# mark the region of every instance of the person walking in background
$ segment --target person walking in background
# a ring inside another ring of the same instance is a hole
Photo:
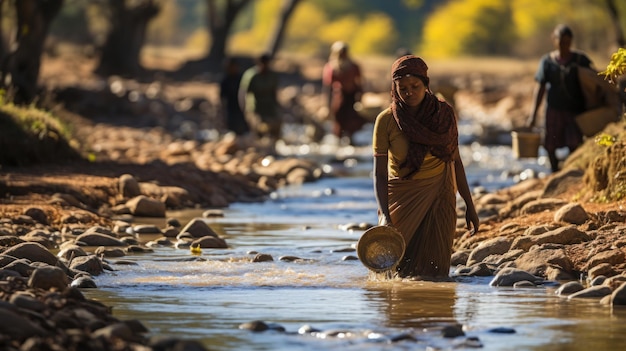
[[[429,89],[428,67],[422,59],[413,55],[403,55],[392,64],[391,105],[377,116],[374,127],[372,142],[374,158],[374,187],[378,208],[379,224],[393,226],[402,234],[407,245],[405,254],[398,265],[396,274],[403,278],[438,280],[448,280],[451,259],[453,240],[456,230],[457,217],[456,208],[456,196],[457,190],[465,202],[467,228],[474,232],[479,230],[479,219],[474,206],[462,161],[458,149],[458,134],[456,113],[449,104],[437,98]]]
[[[242,75],[238,61],[234,58],[228,58],[225,60],[224,71],[224,76],[220,83],[220,93],[221,103],[225,120],[226,128],[238,135],[244,135],[249,133],[250,129],[240,105],[238,96]]]
[[[327,105],[329,113],[329,117],[333,119],[333,134],[339,138],[347,138],[350,145],[354,144],[353,137],[354,133],[361,129],[366,121],[355,109],[355,103],[359,102],[363,91],[362,84],[362,79],[360,66],[351,59],[348,51],[348,47],[346,43],[338,41],[331,46],[331,51],[328,62],[324,65],[322,81],[326,91]]]
[[[283,121],[279,113],[279,105],[277,97],[279,78],[276,72],[271,69],[271,56],[268,54],[263,54],[258,57],[254,66],[246,70],[243,74],[239,90],[239,100],[248,122],[258,137],[263,138],[268,138],[273,142],[281,138],[282,128]]]
[[[539,109],[547,90],[545,117],[545,133],[543,145],[547,151],[552,171],[555,172],[559,170],[559,160],[556,154],[557,148],[568,147],[570,153],[583,143],[583,135],[575,121],[575,116],[585,111],[585,103],[577,72],[577,66],[592,68],[592,63],[588,56],[582,52],[572,50],[573,33],[570,27],[560,24],[553,30],[552,37],[556,50],[546,54],[541,58],[538,69],[535,75],[536,85],[531,113],[526,126],[531,128],[535,126]]]

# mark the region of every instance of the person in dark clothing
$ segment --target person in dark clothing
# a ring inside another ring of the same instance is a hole
[[[220,83],[220,95],[226,127],[228,130],[232,131],[237,135],[244,135],[249,133],[250,129],[238,100],[239,89],[242,75],[238,61],[234,58],[227,58],[225,62],[225,73]]]
[[[577,67],[583,67],[592,68],[592,62],[584,52],[571,50],[573,33],[569,26],[560,24],[553,30],[552,37],[556,50],[546,54],[541,59],[535,78],[537,83],[534,93],[533,107],[526,126],[531,128],[535,126],[538,110],[547,91],[545,118],[545,135],[543,145],[548,154],[552,171],[555,172],[559,170],[559,160],[556,154],[556,149],[567,146],[571,153],[583,143],[583,135],[575,121],[576,116],[585,111],[585,102],[578,76]]]

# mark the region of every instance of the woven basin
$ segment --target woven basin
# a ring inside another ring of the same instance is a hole
[[[405,249],[405,241],[399,231],[389,226],[375,226],[364,232],[357,243],[357,254],[361,262],[369,269],[375,272],[382,272],[392,269],[400,260],[403,257]]]

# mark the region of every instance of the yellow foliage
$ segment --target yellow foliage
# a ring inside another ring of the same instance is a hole
[[[517,35],[521,38],[528,38],[538,35],[546,37],[545,28],[550,28],[550,30],[556,25],[559,17],[563,15],[563,4],[570,0],[560,1],[530,0],[517,0],[510,3],[513,11],[513,20]]]
[[[610,61],[607,65],[607,68],[603,71],[598,74],[604,75],[606,79],[613,83],[613,84],[617,84],[618,78],[626,73],[626,49],[622,48],[619,48],[618,51],[612,54]]]
[[[277,24],[283,0],[264,0],[255,2],[254,21],[253,31],[257,33],[258,38],[265,43],[273,31],[276,24]]]
[[[186,40],[184,46],[188,51],[192,53],[192,55],[197,54],[205,53],[208,49],[210,44],[211,39],[209,34],[206,29],[196,29]]]
[[[284,46],[288,49],[304,53],[314,53],[319,50],[321,45],[325,46],[326,44],[320,42],[317,38],[318,31],[327,24],[326,14],[313,4],[306,2],[302,2],[296,8],[288,24],[285,37]]]
[[[375,13],[370,15],[360,24],[359,28],[358,35],[354,36],[351,42],[351,52],[358,54],[368,54],[392,51],[396,46],[397,30],[395,29],[393,19],[383,13]]]
[[[319,36],[322,41],[328,45],[330,45],[336,41],[343,41],[350,44],[354,36],[357,35],[360,24],[358,17],[354,15],[349,15],[342,17],[335,21],[327,24],[327,25],[320,29]]]
[[[425,24],[422,46],[417,51],[430,58],[440,58],[484,53],[476,52],[488,47],[496,47],[507,44],[507,34],[510,29],[511,24],[507,16],[510,10],[510,2],[504,2],[500,0],[461,0],[449,2],[435,11]],[[475,45],[480,43],[482,48]]]
[[[231,36],[227,45],[230,52],[235,52],[255,55],[259,54],[265,50],[271,34],[277,21],[281,6],[282,0],[257,0],[252,3],[254,10],[252,23],[252,27],[247,30],[236,33]]]

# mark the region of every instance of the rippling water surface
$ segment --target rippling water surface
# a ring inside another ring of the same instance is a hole
[[[328,165],[341,177],[326,177],[318,182],[280,189],[265,203],[235,204],[224,210],[224,217],[206,219],[207,223],[230,244],[228,249],[205,250],[197,256],[186,250],[168,247],[156,248],[154,253],[127,256],[124,260],[134,260],[138,265],[112,265],[116,270],[97,277],[98,289],[84,291],[87,295],[113,307],[114,315],[121,319],[139,319],[149,328],[150,335],[171,336],[200,340],[209,350],[446,350],[454,349],[521,350],[619,350],[626,342],[626,310],[601,307],[596,300],[570,301],[553,296],[555,287],[526,289],[494,288],[489,286],[490,277],[466,279],[443,283],[380,280],[362,266],[353,250],[362,230],[345,230],[345,225],[352,223],[376,223],[376,206],[370,177],[371,161],[369,147],[357,148],[328,149],[328,153],[348,155],[348,161]],[[514,160],[508,147],[485,147],[475,144],[462,147],[462,153],[471,185],[493,190],[511,184],[521,177],[536,176],[547,170],[542,160]],[[284,327],[285,331],[254,332],[239,328],[240,324],[257,320]],[[442,328],[457,324],[463,325],[465,337],[442,338]],[[202,209],[168,213],[183,223],[201,215]],[[271,262],[251,263],[255,252],[270,254],[275,259]],[[281,257],[298,257],[298,260],[280,260]],[[164,227],[164,220],[151,221]],[[298,332],[308,329],[314,328],[318,332]]]

